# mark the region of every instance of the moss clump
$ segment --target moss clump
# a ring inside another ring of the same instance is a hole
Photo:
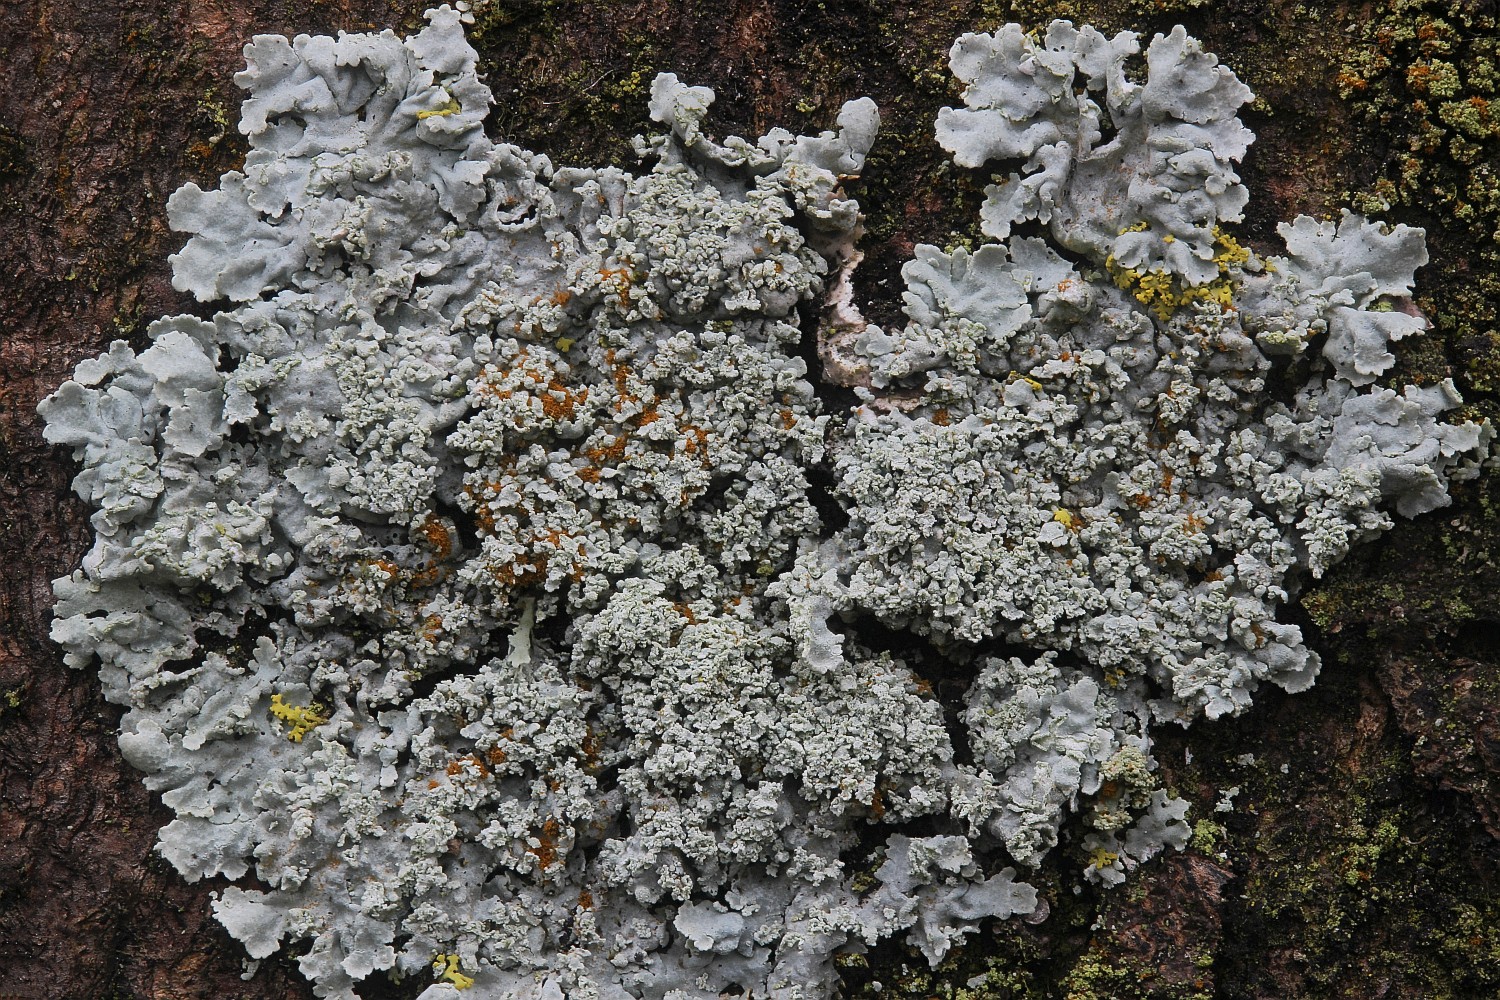
[[[1225,838],[1227,832],[1223,826],[1208,819],[1199,819],[1194,825],[1190,845],[1193,850],[1209,855],[1217,853]]]
[[[1225,913],[1224,949],[1216,959],[1220,997],[1238,999],[1272,994],[1335,998],[1371,995],[1374,983],[1387,983],[1391,996],[1450,998],[1492,996],[1500,989],[1499,902],[1472,876],[1481,834],[1447,814],[1455,804],[1437,801],[1412,783],[1413,760],[1397,734],[1389,730],[1371,741],[1356,670],[1332,668],[1303,718],[1324,718],[1328,734],[1308,732],[1292,737],[1294,758],[1304,766],[1287,774],[1259,769],[1247,783],[1256,814],[1231,823],[1225,847],[1243,875]],[[1287,967],[1271,973],[1267,955],[1295,956]],[[1363,736],[1356,731],[1355,715],[1367,729]],[[1348,699],[1341,713],[1335,700]]]
[[[1074,965],[1061,985],[1063,1000],[1172,1000],[1211,1000],[1211,993],[1203,991],[1206,982],[1168,984],[1157,982],[1155,970],[1138,967],[1134,963],[1112,960],[1100,952],[1091,949]]]

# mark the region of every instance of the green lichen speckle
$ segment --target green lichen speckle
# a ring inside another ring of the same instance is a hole
[[[1200,819],[1194,823],[1192,838],[1190,842],[1192,849],[1204,854],[1214,854],[1219,850],[1226,834],[1225,828],[1219,824],[1207,819]]]
[[[1458,379],[1487,394],[1495,392],[1497,299],[1500,294],[1500,186],[1494,165],[1500,153],[1500,116],[1491,104],[1495,97],[1500,50],[1494,13],[1456,0],[1401,0],[1377,6],[1374,17],[1350,27],[1357,42],[1342,56],[1338,88],[1362,127],[1380,137],[1379,147],[1387,150],[1383,168],[1351,194],[1363,200],[1404,206],[1427,217],[1439,253],[1449,252],[1454,265],[1435,270],[1419,299],[1447,343],[1461,348],[1466,363]],[[1493,399],[1476,401],[1476,412],[1497,413]]]

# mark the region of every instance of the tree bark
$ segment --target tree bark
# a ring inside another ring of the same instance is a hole
[[[88,511],[68,490],[74,464],[43,441],[35,404],[116,337],[141,347],[147,321],[177,312],[212,313],[171,288],[165,198],[187,180],[208,188],[244,155],[233,76],[251,34],[416,28],[420,3],[189,0],[0,0],[0,592],[0,999],[312,997],[290,958],[272,958],[246,974],[242,950],[209,915],[218,881],[187,885],[151,849],[167,814],[114,746],[119,710],[103,702],[92,673],[67,669],[49,639],[51,579],[73,569],[89,545]],[[935,973],[901,946],[885,945],[846,975],[848,995],[1004,997],[1484,997],[1500,995],[1500,519],[1500,481],[1493,476],[1454,487],[1455,504],[1364,547],[1286,610],[1324,657],[1324,676],[1303,696],[1264,692],[1245,716],[1158,735],[1165,783],[1191,802],[1199,833],[1190,849],[1147,866],[1118,891],[1074,893],[1054,878],[1047,922],[997,924]],[[829,127],[841,102],[868,93],[880,104],[885,126],[856,194],[868,214],[867,258],[856,279],[867,316],[885,322],[899,313],[899,269],[915,244],[971,231],[985,175],[950,170],[930,134],[936,108],[957,99],[943,60],[957,33],[1065,15],[1109,29],[1162,30],[1181,20],[1260,94],[1246,121],[1260,135],[1243,172],[1253,196],[1242,239],[1271,250],[1276,221],[1381,199],[1395,203],[1378,217],[1428,226],[1433,263],[1420,274],[1421,302],[1437,329],[1402,352],[1400,379],[1456,378],[1474,417],[1496,413],[1500,344],[1495,322],[1499,144],[1484,94],[1495,26],[1492,4],[1448,0],[1381,5],[1122,0],[935,0],[897,4],[863,0],[494,0],[473,32],[497,100],[490,132],[570,163],[628,162],[631,134],[647,130],[646,89],[657,70],[718,91],[711,120],[722,133]],[[367,997],[413,996],[428,984],[377,979]],[[1432,81],[1456,66],[1458,94]],[[1468,106],[1481,124],[1455,124]]]

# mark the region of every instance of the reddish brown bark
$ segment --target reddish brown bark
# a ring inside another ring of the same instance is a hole
[[[114,748],[116,718],[89,672],[66,670],[48,639],[51,579],[70,570],[88,546],[87,512],[68,490],[72,463],[42,441],[35,403],[116,336],[141,344],[147,320],[199,307],[171,288],[166,257],[180,242],[165,226],[165,198],[188,179],[208,187],[241,156],[233,75],[250,34],[414,26],[421,4],[102,0],[81,7],[48,0],[0,0],[0,962],[0,999],[311,997],[290,960],[272,959],[243,981],[241,951],[208,915],[212,884],[187,885],[150,850],[167,816]],[[1500,489],[1483,483],[1458,489],[1455,507],[1372,546],[1304,600],[1308,628],[1329,662],[1317,689],[1296,699],[1271,693],[1247,716],[1163,738],[1165,780],[1220,829],[1112,895],[1073,897],[1061,881],[1052,885],[1052,922],[977,941],[963,962],[1004,957],[1016,996],[1426,997],[1500,995],[1500,947],[1484,928],[1497,923],[1497,859],[1500,576],[1494,568]],[[841,101],[869,92],[881,103],[887,125],[858,193],[870,213],[869,257],[857,283],[873,319],[897,315],[897,270],[914,245],[968,226],[984,176],[951,176],[928,133],[933,108],[953,98],[940,58],[955,33],[1009,16],[1009,6],[970,0],[926,4],[533,0],[493,5],[476,36],[498,99],[492,132],[570,160],[625,159],[629,132],[645,127],[643,86],[658,69],[717,87],[720,127],[755,134],[773,124],[825,128]],[[1273,222],[1298,210],[1326,211],[1381,164],[1387,136],[1355,132],[1330,88],[1331,66],[1291,7],[1230,2],[1189,24],[1252,81],[1275,113],[1252,122],[1263,138],[1245,172],[1257,195],[1247,238],[1269,240]],[[1428,280],[1440,289],[1467,259],[1462,244],[1438,231]],[[1089,16],[1110,26],[1163,27],[1184,14],[1143,15],[1111,2]],[[888,975],[888,995],[930,996],[933,980]],[[1462,372],[1477,344],[1435,347],[1437,362]],[[1329,4],[1325,17],[1335,35],[1362,14]],[[370,997],[412,995],[425,984],[371,985]],[[872,958],[877,972],[906,961],[897,948]],[[1242,785],[1231,812],[1213,811],[1222,791]]]

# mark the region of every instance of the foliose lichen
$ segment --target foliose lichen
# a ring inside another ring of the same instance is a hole
[[[1402,307],[1424,253],[1421,232],[1348,217],[1283,225],[1287,255],[1259,258],[1227,233],[1248,198],[1233,169],[1253,138],[1234,115],[1250,92],[1180,29],[1149,44],[1143,82],[1125,72],[1139,40],[1055,21],[1041,40],[1013,26],[954,45],[966,106],[939,114],[938,139],[961,165],[1017,164],[989,193],[977,251],[919,248],[905,271],[907,325],[891,333],[862,321],[847,295],[859,215],[840,183],[859,173],[879,123],[872,101],[846,104],[833,132],[713,141],[704,125],[713,92],[658,76],[649,108],[668,133],[636,142],[645,172],[567,167],[484,136],[489,101],[457,12],[443,6],[418,35],[257,36],[240,75],[250,155],[211,192],[187,184],[168,203],[171,224],[192,236],[173,261],[176,286],[226,310],[158,320],[140,354],[118,341],[42,404],[49,440],[73,447],[97,538],[80,571],[58,581],[55,635],[75,667],[97,663],[106,698],[126,707],[119,746],[178,817],[161,832],[160,851],[185,877],[245,880],[217,900],[216,916],[256,959],[296,940],[319,995],[348,998],[380,969],[434,976],[424,998],[828,996],[839,957],[900,934],[935,964],[983,919],[1040,914],[1036,891],[1017,874],[1047,855],[1070,811],[1086,826],[1083,877],[1106,883],[1190,835],[1185,804],[1157,785],[1149,726],[1243,711],[1260,682],[1307,688],[1319,661],[1276,609],[1361,539],[1438,505],[1487,430],[1437,420],[1458,401],[1452,386],[1379,388],[1393,342],[1425,325]],[[909,657],[881,648],[867,622],[916,634],[973,678],[958,709],[940,703]],[[826,412],[799,348],[799,320],[830,299],[817,353],[862,399],[848,412]],[[883,841],[873,877],[855,878],[849,852]]]

